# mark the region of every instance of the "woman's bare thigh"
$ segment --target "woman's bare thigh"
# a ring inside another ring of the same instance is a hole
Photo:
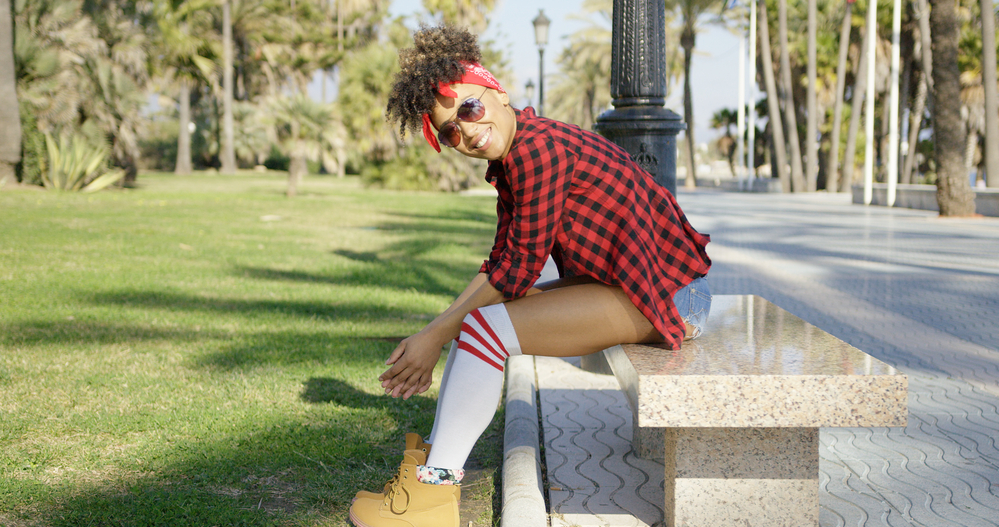
[[[520,298],[506,303],[507,310],[516,331],[524,354],[552,356],[573,356],[589,354],[617,344],[663,342],[662,336],[630,300],[621,288],[600,283],[587,283],[551,289],[542,293]]]

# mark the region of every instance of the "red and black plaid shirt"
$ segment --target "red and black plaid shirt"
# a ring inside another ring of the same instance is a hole
[[[711,263],[704,248],[710,237],[693,230],[672,194],[653,181],[652,177],[638,166],[624,150],[601,136],[561,122],[538,117],[530,107],[517,113],[518,128],[511,151],[503,160],[490,162],[485,179],[498,189],[498,227],[494,246],[481,270],[506,298],[521,298],[539,277],[548,256],[552,254],[563,276],[590,276],[605,284],[621,286],[636,305],[675,350],[683,339],[682,321],[672,301],[673,294],[692,280],[707,273]]]

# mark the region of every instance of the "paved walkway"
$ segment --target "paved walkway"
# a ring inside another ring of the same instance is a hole
[[[999,262],[999,219],[940,219],[930,212],[851,205],[846,195],[770,195],[680,191],[679,202],[696,228],[713,236],[709,250],[714,262],[709,281],[715,294],[758,294],[909,375],[909,425],[904,428],[823,429],[820,438],[820,523],[824,526],[999,526]],[[542,431],[544,440],[545,498],[549,525],[654,525],[662,519],[662,466],[636,457],[630,451],[631,413],[613,377],[587,373],[564,361],[540,358],[532,364]]]

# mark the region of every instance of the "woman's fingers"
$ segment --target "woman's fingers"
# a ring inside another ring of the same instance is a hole
[[[393,351],[390,355],[384,364],[394,364],[404,353],[406,346],[407,339],[404,339]]]

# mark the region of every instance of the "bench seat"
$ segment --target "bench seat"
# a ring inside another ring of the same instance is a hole
[[[818,525],[819,427],[905,427],[907,419],[907,376],[756,295],[715,295],[704,335],[676,351],[644,345],[622,345],[604,350],[603,356],[628,398],[634,418],[633,448],[640,456],[661,459],[665,465],[665,525],[786,525],[791,526]]]

